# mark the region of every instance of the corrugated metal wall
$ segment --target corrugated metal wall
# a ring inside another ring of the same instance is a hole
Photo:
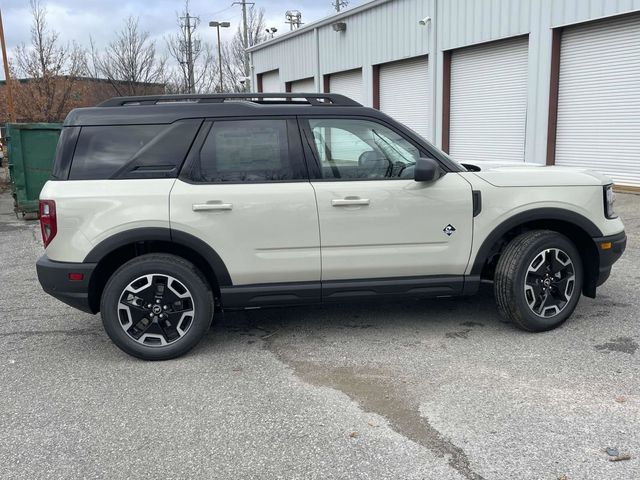
[[[290,38],[286,42],[276,43],[269,47],[261,50],[255,53],[253,58],[254,74],[278,69],[280,72],[280,81],[286,82],[316,76],[316,69],[315,52],[316,50],[314,32],[310,32]]]
[[[439,70],[435,77],[442,80],[442,51],[465,46],[523,34],[529,34],[529,66],[525,162],[544,163],[546,154],[549,87],[551,55],[552,28],[586,21],[627,12],[640,10],[640,0],[437,0],[437,65]],[[442,82],[436,82],[436,140],[442,137]]]
[[[310,26],[308,31],[301,32],[253,52],[252,61],[254,75],[262,72],[279,68],[282,82],[292,81],[312,76],[316,76],[316,86],[322,87],[322,75],[358,68],[362,68],[364,89],[367,94],[362,100],[368,106],[372,106],[372,65],[415,56],[428,54],[431,37],[430,29],[418,26],[418,20],[430,14],[433,7],[433,0],[375,0],[373,8],[366,9],[343,20],[347,23],[347,31],[335,33],[330,24],[315,29]],[[411,24],[411,28],[400,30],[396,27]],[[315,37],[317,37],[320,48],[316,48]]]
[[[424,54],[429,55],[429,72],[432,86],[432,118],[430,123],[436,145],[441,146],[442,130],[442,103],[443,51],[484,42],[525,34],[529,35],[528,65],[530,74],[528,80],[525,161],[543,163],[546,153],[548,108],[552,28],[633,11],[640,11],[640,0],[376,0],[339,15],[327,22],[321,21],[289,36],[278,38],[261,46],[251,54],[254,74],[279,68],[282,82],[315,76],[317,86],[321,86],[323,74],[362,67],[365,95],[364,104],[372,106],[372,65]],[[334,32],[330,23],[340,20],[347,24],[346,32]],[[428,15],[434,20],[426,27],[418,25],[418,20]]]
[[[319,29],[320,53],[320,66],[324,73],[329,73],[411,57],[427,54],[429,50],[429,29],[420,26],[417,21],[430,13],[432,6],[432,0],[402,0],[387,2],[346,19],[347,27],[346,32],[334,32],[330,25]]]

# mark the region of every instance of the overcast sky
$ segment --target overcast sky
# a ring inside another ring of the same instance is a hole
[[[182,10],[184,0],[41,0],[47,9],[49,26],[58,31],[64,41],[75,41],[84,46],[88,46],[90,35],[98,46],[104,46],[113,36],[114,32],[120,29],[124,19],[130,15],[139,16],[142,29],[149,31],[159,48],[165,49],[164,37],[176,30],[176,13]],[[276,27],[279,35],[289,30],[289,26],[284,23],[284,14],[287,9],[301,10],[303,22],[308,23],[321,19],[335,12],[331,3],[335,0],[254,0],[257,7],[264,8],[268,27]],[[233,0],[191,0],[191,13],[201,18],[200,34],[203,40],[215,44],[215,30],[207,26],[209,20],[230,21],[233,28],[220,30],[225,39],[230,37],[241,22],[241,6],[232,4]],[[0,0],[9,58],[14,47],[21,42],[29,43],[31,19],[28,0]],[[349,8],[364,3],[367,0],[349,0]],[[0,70],[0,79],[4,79],[4,73]]]

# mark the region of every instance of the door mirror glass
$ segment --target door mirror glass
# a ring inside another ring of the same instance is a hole
[[[415,181],[420,182],[431,182],[437,180],[443,174],[437,161],[429,158],[419,158],[415,165],[414,175]]]

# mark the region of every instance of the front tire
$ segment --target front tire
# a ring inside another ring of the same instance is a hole
[[[504,250],[497,263],[494,281],[494,291],[498,308],[502,316],[528,331],[539,332],[553,329],[565,322],[573,312],[580,298],[583,284],[583,268],[580,255],[574,244],[565,236],[557,232],[542,230],[537,230],[524,233],[511,241]]]
[[[164,360],[181,356],[193,348],[207,332],[211,324],[214,311],[213,295],[210,286],[196,267],[181,257],[167,254],[146,254],[131,260],[120,267],[107,282],[101,300],[101,312],[104,328],[111,339],[121,350],[133,356],[147,360]]]

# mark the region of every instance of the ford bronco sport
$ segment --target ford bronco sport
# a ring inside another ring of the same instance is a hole
[[[151,360],[173,358],[190,350],[209,329],[215,311],[371,298],[434,297],[475,294],[481,281],[493,282],[499,313],[527,331],[545,331],[560,325],[570,316],[582,294],[593,298],[626,246],[623,224],[613,211],[614,197],[611,180],[595,172],[554,167],[460,165],[412,131],[381,112],[335,94],[282,94],[257,94],[126,97],[110,99],[97,107],[76,109],[68,115],[59,141],[52,177],[40,194],[40,220],[46,254],[37,261],[38,278],[45,291],[70,305],[90,313],[101,312],[104,328],[116,345],[129,354]]]

